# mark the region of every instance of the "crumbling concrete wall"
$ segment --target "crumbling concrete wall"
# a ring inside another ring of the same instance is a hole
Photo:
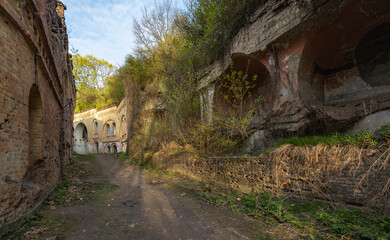
[[[390,6],[386,0],[370,1],[349,0],[309,1],[267,1],[250,19],[250,23],[235,36],[223,58],[216,62],[200,82],[198,87],[203,95],[211,87],[215,88],[214,100],[205,99],[203,112],[211,111],[209,101],[224,106],[223,98],[219,97],[222,91],[218,86],[218,77],[228,70],[231,61],[237,66],[242,66],[251,61],[250,73],[258,75],[258,92],[265,97],[262,109],[252,123],[250,131],[258,136],[266,136],[267,142],[286,137],[311,134],[326,134],[331,132],[348,130],[361,119],[367,116],[390,108],[390,51],[388,30],[390,26]],[[265,147],[260,139],[258,144],[251,144],[250,151],[262,151]]]
[[[0,7],[0,237],[15,222],[31,210],[40,204],[56,185],[63,166],[71,159],[72,139],[72,126],[75,101],[75,88],[73,80],[71,61],[68,52],[68,38],[63,14],[65,6],[55,0],[28,0],[24,1],[0,0]]]
[[[127,136],[127,131],[126,98],[120,102],[118,106],[109,107],[101,110],[92,109],[81,113],[75,114],[73,126],[75,130],[74,135],[74,151],[81,154],[98,153],[105,153],[126,152]]]

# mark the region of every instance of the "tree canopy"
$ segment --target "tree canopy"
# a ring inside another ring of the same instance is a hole
[[[76,107],[75,112],[81,112],[91,108],[101,108],[115,104],[118,104],[124,95],[124,86],[121,80],[114,75],[116,68],[111,64],[103,59],[99,59],[91,55],[82,56],[78,54],[72,56],[73,68],[73,72],[77,90]]]

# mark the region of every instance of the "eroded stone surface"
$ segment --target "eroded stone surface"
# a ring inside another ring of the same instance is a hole
[[[261,130],[268,131],[273,139],[310,134],[323,134],[350,129],[358,121],[367,116],[390,108],[390,77],[388,33],[390,18],[390,6],[386,0],[375,1],[331,0],[329,1],[269,1],[253,15],[249,24],[243,28],[233,39],[228,50],[223,57],[212,66],[205,78],[200,81],[198,88],[205,89],[212,84],[218,86],[218,78],[224,71],[229,72],[229,63],[233,61],[238,70],[250,60],[252,66],[262,66],[248,69],[250,73],[259,75],[257,86],[260,94],[264,96],[265,102],[251,127],[252,134]],[[219,97],[221,89],[215,88],[216,103],[224,106],[223,98]]]

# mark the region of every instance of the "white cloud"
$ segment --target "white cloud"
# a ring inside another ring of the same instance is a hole
[[[62,2],[67,6],[66,17],[66,21],[70,37],[70,43],[72,47],[78,50],[80,54],[91,54],[99,58],[102,58],[116,65],[124,62],[126,55],[131,53],[134,46],[134,37],[132,32],[133,24],[133,18],[140,18],[144,6],[149,7],[153,6],[155,0],[66,0]]]

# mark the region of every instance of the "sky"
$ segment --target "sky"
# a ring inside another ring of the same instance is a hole
[[[132,53],[134,48],[133,21],[134,18],[139,19],[142,15],[142,9],[145,7],[149,9],[161,0],[61,0],[67,7],[67,11],[65,12],[66,22],[69,34],[70,48],[78,50],[78,53],[82,55],[91,54],[98,58],[104,59],[117,66],[122,65],[127,55]],[[178,7],[184,8],[183,0],[177,0]]]

